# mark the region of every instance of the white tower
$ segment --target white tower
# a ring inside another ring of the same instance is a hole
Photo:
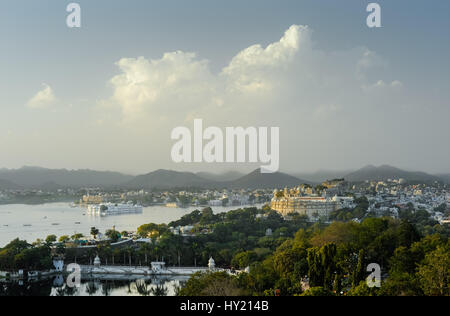
[[[101,261],[98,255],[97,255],[94,260],[94,266],[96,267],[100,267]]]
[[[215,268],[215,262],[213,258],[211,256],[208,262],[208,267],[210,270],[214,270]]]

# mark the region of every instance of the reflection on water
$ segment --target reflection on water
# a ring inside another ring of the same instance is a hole
[[[83,277],[80,288],[72,288],[66,285],[63,275],[59,275],[50,279],[31,281],[26,281],[0,282],[0,296],[174,296],[179,288],[187,281],[188,277],[158,278],[152,277],[138,278],[134,278],[127,276],[122,277],[118,276],[96,276],[95,278]]]

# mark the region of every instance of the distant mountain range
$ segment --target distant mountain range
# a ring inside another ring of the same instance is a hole
[[[241,188],[250,188],[254,189],[271,188],[276,188],[290,187],[297,186],[303,183],[309,183],[309,182],[284,173],[279,172],[275,173],[261,173],[260,169],[257,169],[252,172],[236,180],[229,183],[229,187],[238,189]]]
[[[42,188],[43,186],[56,188],[59,187],[72,187],[95,186],[110,186],[119,185],[133,179],[133,176],[123,174],[115,172],[104,171],[82,170],[50,169],[35,167],[23,167],[19,169],[0,169],[0,179],[14,184],[20,187],[33,188]]]
[[[438,181],[448,183],[450,183],[450,174],[446,174],[432,175],[424,172],[416,171],[408,171],[387,165],[377,166],[369,165],[360,169],[351,171],[342,171],[322,170],[312,173],[298,173],[294,175],[296,176],[315,183],[320,183],[324,181],[339,178],[343,178],[351,182],[360,182],[368,180],[371,181],[380,181],[390,179],[397,179],[402,178],[408,181],[415,182],[431,182]]]
[[[438,174],[437,176],[445,181],[445,182],[450,184],[450,173],[448,174]]]
[[[369,165],[356,171],[350,173],[344,176],[346,180],[354,182],[369,180],[378,180],[378,181],[390,179],[397,179],[402,178],[408,181],[417,182],[426,182],[443,181],[445,180],[437,176],[428,174],[424,172],[419,172],[407,171],[394,167],[387,165],[383,165],[378,167],[371,165]]]
[[[377,167],[369,165],[358,170],[350,172],[328,171],[319,171],[315,173],[306,173],[291,175],[279,172],[271,174],[261,174],[259,168],[246,175],[235,171],[231,171],[220,174],[201,172],[197,173],[187,172],[181,172],[160,169],[143,175],[133,176],[116,172],[85,170],[50,169],[35,167],[25,167],[18,169],[0,169],[0,189],[36,188],[50,190],[68,187],[76,188],[85,187],[118,187],[139,189],[140,188],[150,189],[157,188],[165,189],[194,187],[199,188],[251,188],[256,189],[261,188],[290,187],[305,183],[314,184],[336,178],[344,178],[349,181],[354,182],[369,180],[382,180],[403,178],[408,181],[417,182],[431,182],[438,181],[450,183],[450,174],[431,175],[423,172],[417,172],[407,171],[387,165]]]
[[[199,173],[179,172],[167,170],[158,170],[145,175],[138,176],[124,185],[128,187],[133,188],[144,188],[148,189],[155,188],[193,187],[204,188],[233,188],[237,189],[244,188],[250,188],[254,189],[293,186],[306,182],[297,178],[280,172],[271,174],[262,174],[258,168],[252,172],[246,175],[239,177],[238,173],[232,174],[228,173],[229,178],[235,178],[227,181],[219,181],[219,177],[212,178],[211,174],[207,174],[205,179],[204,173]]]
[[[146,189],[159,188],[163,189],[168,188],[197,187],[201,188],[206,187],[216,186],[219,182],[214,181],[203,178],[199,176],[194,173],[188,172],[180,172],[169,170],[165,170],[162,169],[143,175],[138,176],[123,185],[130,188],[144,188]]]
[[[13,189],[13,190],[18,189],[20,189],[20,186],[10,181],[2,179],[0,179],[0,190]]]
[[[344,177],[355,170],[334,171],[336,170],[320,170],[315,172],[309,173],[297,173],[293,174],[294,176],[305,180],[314,183],[321,183],[326,180],[336,179],[341,178],[346,178]]]

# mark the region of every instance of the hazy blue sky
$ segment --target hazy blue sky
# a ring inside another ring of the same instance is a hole
[[[229,126],[279,126],[281,137],[281,169],[287,171],[357,168],[367,164],[390,164],[405,168],[435,172],[450,172],[450,92],[450,1],[378,1],[382,9],[382,29],[369,29],[366,25],[366,5],[372,1],[229,0],[155,1],[140,0],[122,1],[78,1],[82,10],[82,28],[70,30],[66,25],[66,7],[71,1],[54,0],[0,1],[0,167],[15,168],[24,165],[37,165],[46,167],[106,169],[139,173],[161,168],[208,170],[208,165],[176,165],[170,161],[170,130],[182,124],[192,129],[192,118],[203,118],[206,125]],[[232,169],[235,165],[222,165],[213,169]],[[271,43],[275,49],[265,49]]]

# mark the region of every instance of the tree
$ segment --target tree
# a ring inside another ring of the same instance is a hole
[[[393,256],[389,260],[389,264],[390,268],[389,273],[390,276],[397,274],[406,273],[414,274],[416,267],[416,260],[414,260],[413,256],[409,248],[403,246],[399,246],[394,252]]]
[[[324,279],[319,252],[320,248],[316,247],[315,247],[307,249],[307,254],[308,270],[309,284],[313,287],[314,287],[322,285]]]
[[[59,242],[64,243],[68,242],[70,239],[70,237],[66,235],[64,235],[59,238]]]
[[[416,228],[413,224],[407,221],[403,220],[400,225],[398,232],[399,244],[403,246],[410,247],[413,242],[419,241],[421,237]]]
[[[329,244],[322,247],[320,252],[321,252],[322,265],[324,270],[324,281],[323,286],[328,289],[332,289],[333,282],[335,278],[335,274],[337,273],[336,258],[337,249],[335,244]]]
[[[418,280],[415,276],[416,275],[403,272],[394,272],[389,274],[389,278],[385,281],[384,281],[380,290],[380,294],[383,296],[422,296],[423,292],[420,287]]]
[[[99,234],[99,230],[95,227],[91,227],[90,234],[95,238],[93,239],[97,239],[97,235]]]
[[[154,238],[158,237],[169,230],[167,225],[163,224],[159,224],[149,223],[150,224],[145,224],[138,227],[137,234],[143,238],[147,238],[149,237]],[[169,225],[173,227],[186,225],[188,224],[178,225],[175,223],[170,223]]]
[[[335,277],[333,284],[333,291],[336,295],[340,295],[340,294],[342,287],[342,283],[341,276],[338,274],[336,274]]]
[[[356,269],[354,271],[352,279],[353,285],[353,287],[355,287],[359,285],[361,281],[363,281],[365,278],[365,274],[364,255],[364,249],[361,249],[359,252],[358,257],[358,261]]]
[[[57,241],[57,236],[55,235],[50,235],[48,236],[47,236],[45,240],[46,244],[50,244],[49,245]]]
[[[348,292],[347,293],[348,296],[379,296],[380,294],[380,289],[376,287],[369,288],[367,285],[366,281],[361,281],[359,285],[353,288]]]
[[[109,230],[108,229],[105,233],[105,237],[106,236],[110,239],[112,243],[116,243],[120,238],[121,237],[120,233],[113,229]]]
[[[301,296],[333,296],[333,293],[329,290],[323,287],[312,287],[300,295]]]
[[[72,234],[71,239],[75,241],[79,241],[80,239],[84,237],[83,234],[78,233],[73,235]]]
[[[240,288],[237,279],[234,277],[229,275],[225,272],[221,272],[211,273],[212,272],[202,273],[198,272],[191,276],[191,277],[186,283],[186,284],[178,293],[179,296],[240,296],[245,294],[244,290]]]
[[[447,247],[440,246],[432,252],[426,255],[424,262],[418,267],[418,274],[423,291],[427,295],[437,296],[450,295],[450,290],[449,286],[450,280],[450,259],[449,252],[450,250],[447,244]]]
[[[337,273],[336,254],[337,249],[335,244],[327,244],[320,248],[316,247],[308,249],[307,254],[308,268],[309,266],[308,274],[311,287],[322,286],[328,289],[332,289],[334,278],[335,280],[335,273]]]
[[[244,251],[246,252],[241,252],[236,254],[233,258],[231,264],[232,262],[232,266],[240,268],[245,268],[251,265],[252,263],[256,261],[258,257],[254,251]]]

